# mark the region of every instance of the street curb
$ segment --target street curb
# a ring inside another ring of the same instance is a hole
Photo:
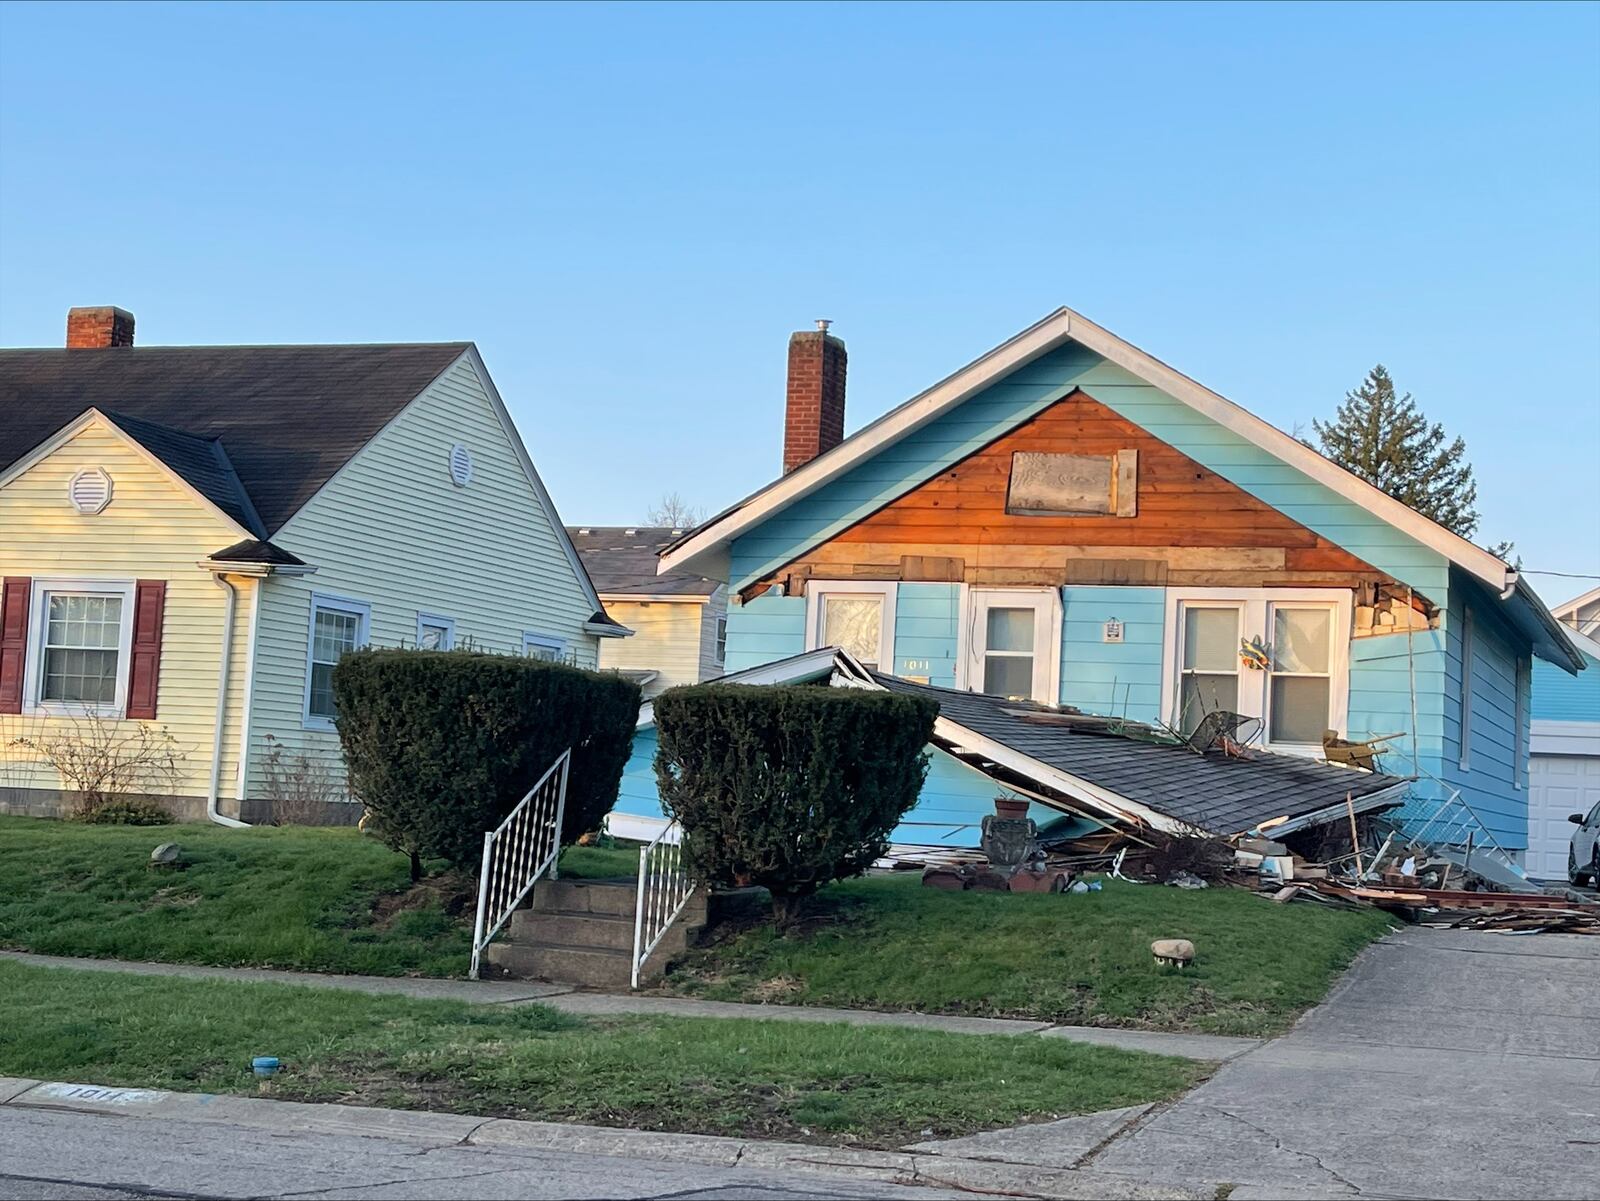
[[[899,1151],[881,1151],[638,1130],[210,1094],[199,1094],[0,1077],[0,1106],[62,1110],[132,1118],[245,1125],[283,1133],[330,1134],[419,1141],[435,1145],[494,1148],[509,1152],[561,1152],[827,1174],[863,1180],[1065,1201],[1195,1201],[1216,1196],[1214,1184],[1185,1189],[1151,1185],[1117,1174]]]

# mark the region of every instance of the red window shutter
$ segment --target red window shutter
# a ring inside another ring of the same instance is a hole
[[[6,577],[0,590],[0,713],[20,713],[22,709],[23,682],[28,630],[28,614],[31,592],[31,577]]]
[[[126,714],[128,718],[154,719],[156,715],[166,580],[139,580],[136,585],[130,670]]]

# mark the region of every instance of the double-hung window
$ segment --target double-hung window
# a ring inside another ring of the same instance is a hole
[[[893,641],[896,583],[880,581],[829,581],[811,580],[807,588],[807,649],[834,646],[846,651],[869,668],[890,673],[893,669]]]
[[[28,674],[26,693],[36,710],[121,715],[125,707],[131,654],[133,587],[132,581],[60,580],[35,580],[30,604],[33,652],[27,656]]]
[[[313,593],[309,631],[304,724],[312,728],[331,729],[336,712],[331,681],[334,667],[344,653],[365,645],[369,640],[370,606],[364,602]]]
[[[1191,733],[1206,714],[1220,709],[1261,720],[1263,743],[1277,750],[1320,751],[1325,730],[1343,731],[1346,724],[1351,596],[1340,589],[1172,589],[1168,593],[1166,655],[1167,671],[1163,686],[1163,714],[1180,732]]]
[[[719,665],[726,663],[727,631],[727,617],[717,617],[715,624],[715,639],[714,652],[715,662]]]

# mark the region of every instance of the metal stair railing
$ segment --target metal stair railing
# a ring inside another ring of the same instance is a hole
[[[682,866],[682,828],[674,819],[652,842],[640,849],[630,987],[637,990],[643,965],[677,919],[698,887]]]
[[[547,870],[551,879],[558,878],[558,862],[571,753],[570,748],[559,757],[498,827],[485,833],[469,978],[479,979],[480,954]]]

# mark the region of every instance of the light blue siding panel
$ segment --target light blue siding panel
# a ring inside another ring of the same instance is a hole
[[[801,597],[777,597],[764,595],[742,605],[730,605],[728,612],[728,637],[725,669],[729,674],[802,653],[805,648],[805,600]]]
[[[1160,717],[1165,606],[1165,589],[1158,587],[1067,587],[1063,589],[1063,616],[1061,701],[1087,711],[1149,721]],[[1124,623],[1124,641],[1120,644],[1104,642],[1104,622],[1113,616]]]
[[[977,847],[983,815],[993,812],[993,799],[1000,790],[992,780],[944,752],[930,746],[930,769],[918,802],[890,836],[893,843]],[[658,744],[655,728],[647,726],[636,733],[614,812],[631,816],[656,818],[664,817],[653,767]],[[1029,813],[1040,826],[1060,815],[1035,803]]]
[[[1585,654],[1586,668],[1575,677],[1553,665],[1537,659],[1533,666],[1531,699],[1533,718],[1540,720],[1600,722],[1600,660]]]
[[[1445,620],[1448,683],[1444,703],[1446,734],[1440,774],[1446,784],[1456,789],[1489,828],[1497,843],[1511,851],[1527,848],[1527,790],[1516,786],[1515,761],[1527,738],[1516,731],[1516,658],[1529,654],[1523,640],[1508,628],[1482,590],[1458,572],[1452,574],[1450,597]],[[1461,696],[1464,612],[1470,607],[1473,614],[1472,655],[1469,696]],[[1471,708],[1468,767],[1464,772],[1460,766],[1460,715],[1463,702]]]
[[[636,731],[631,754],[623,773],[615,812],[639,817],[661,817],[662,813],[654,770],[654,763],[658,742],[654,726]]]
[[[896,596],[896,616],[894,638],[894,674],[927,677],[930,684],[954,688],[960,589],[956,583],[900,583]]]

